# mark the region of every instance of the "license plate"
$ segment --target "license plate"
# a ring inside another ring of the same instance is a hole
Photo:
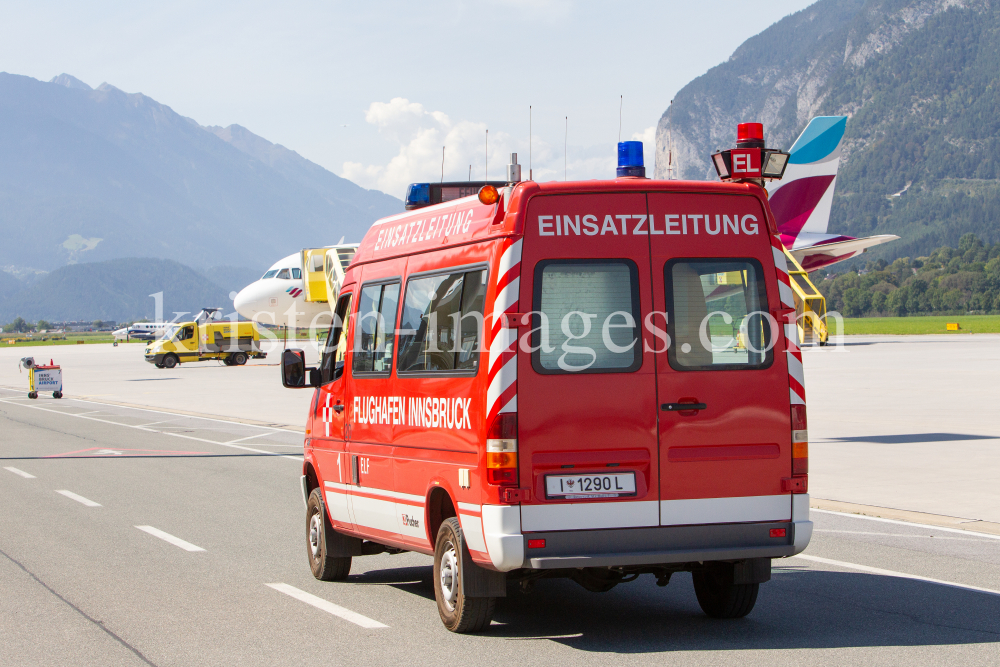
[[[552,475],[546,476],[546,493],[548,498],[607,498],[632,495],[636,494],[635,479],[635,473],[601,474],[563,475]]]

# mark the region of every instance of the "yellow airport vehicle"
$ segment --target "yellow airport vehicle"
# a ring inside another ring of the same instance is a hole
[[[265,358],[266,354],[260,350],[260,333],[253,322],[233,322],[226,320],[216,320],[219,308],[205,308],[194,321],[172,324],[167,327],[162,337],[148,345],[145,350],[145,360],[159,368],[173,368],[180,363],[199,361],[218,360],[230,366],[244,365],[249,358]]]

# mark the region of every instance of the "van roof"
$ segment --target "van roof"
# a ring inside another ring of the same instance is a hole
[[[774,224],[764,189],[750,183],[724,183],[716,181],[690,181],[635,178],[621,178],[610,180],[532,182],[523,181],[514,186],[509,207],[503,199],[498,204],[483,205],[475,195],[382,218],[373,224],[359,246],[351,267],[373,261],[473,243],[489,238],[521,233],[528,202],[532,197],[543,195],[603,193],[666,192],[729,195],[750,195],[760,200],[768,216],[768,226],[773,230]]]

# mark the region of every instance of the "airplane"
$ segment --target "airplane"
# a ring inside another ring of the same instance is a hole
[[[789,150],[790,156],[782,181],[773,181],[767,186],[770,206],[775,217],[782,242],[806,272],[811,272],[857,256],[870,247],[899,239],[897,235],[878,235],[859,239],[827,232],[847,119],[847,116],[819,116],[812,119]]]
[[[153,340],[159,338],[162,334],[166,327],[170,326],[170,323],[164,322],[138,322],[126,327],[113,331],[114,340],[127,340],[131,339],[144,340]]]
[[[234,307],[241,316],[257,322],[292,328],[328,328],[332,320],[332,311],[329,304],[335,302],[344,273],[354,255],[359,244],[343,244],[342,240],[336,245],[314,250],[307,249],[283,258],[271,266],[260,279],[243,288],[234,298]]]

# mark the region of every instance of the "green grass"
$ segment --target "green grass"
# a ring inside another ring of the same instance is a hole
[[[951,334],[1000,333],[1000,315],[953,315],[949,316],[874,317],[870,318],[844,318],[844,334],[849,335],[875,334],[894,335]],[[828,322],[831,334],[838,334],[836,322],[832,317]],[[946,323],[959,323],[960,331],[946,331]]]
[[[0,338],[0,349],[16,347],[32,347],[58,345],[77,345],[80,340],[83,344],[112,343],[114,338],[110,333],[102,332],[85,332],[77,333],[70,332],[53,336],[46,334],[35,334],[30,337],[25,334],[3,334]],[[130,344],[138,344],[143,341],[130,341]],[[17,340],[14,344],[9,344],[10,339]]]

